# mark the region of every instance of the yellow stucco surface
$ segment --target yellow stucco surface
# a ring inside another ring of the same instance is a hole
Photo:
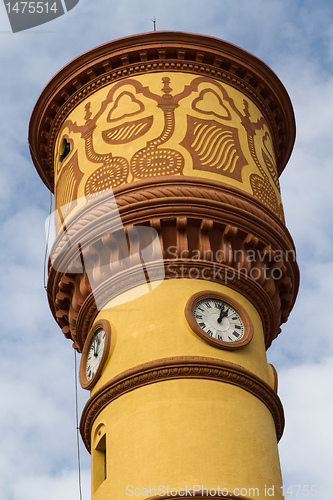
[[[129,300],[132,295],[138,295],[138,290],[134,289],[126,295],[126,302],[121,303],[125,298],[121,295],[109,303],[107,308],[103,309],[95,319],[107,319],[111,327],[111,347],[109,361],[93,390],[94,392],[115,375],[134,366],[157,359],[175,356],[199,356],[210,357],[232,362],[241,365],[269,383],[269,378],[261,319],[254,306],[240,294],[228,287],[204,280],[188,279],[165,280],[150,292],[144,294],[133,300]],[[184,310],[187,302],[191,295],[202,290],[211,290],[226,294],[235,299],[247,310],[254,326],[254,333],[253,338],[249,345],[237,351],[230,351],[219,349],[208,344],[191,330],[185,317]]]
[[[271,413],[260,400],[243,389],[224,382],[198,379],[180,379],[154,383],[134,390],[113,401],[97,416],[92,432],[93,500],[122,500],[131,496],[135,498],[149,498],[144,488],[156,489],[166,487],[179,489],[201,484],[206,488],[227,488],[229,493],[238,488],[244,494],[246,488],[251,498],[264,498],[265,487],[275,488],[275,498],[281,498],[281,480],[275,428]],[[152,360],[176,356],[201,356],[230,361],[246,368],[268,383],[273,383],[267,363],[260,317],[253,305],[238,293],[224,286],[200,280],[185,280],[167,280],[149,293],[139,296],[138,290],[132,292],[137,297],[131,301],[131,292],[125,297],[120,296],[101,311],[96,319],[107,319],[111,326],[111,343],[110,354],[100,379],[93,389],[92,394],[120,372]],[[184,314],[185,305],[192,294],[203,290],[217,291],[227,294],[245,307],[254,325],[254,335],[249,345],[237,351],[227,351],[210,346],[190,329]],[[106,450],[107,478],[101,481],[93,475],[100,474],[100,468],[93,463],[100,464],[100,452],[94,449],[96,431],[102,424],[106,430]]]
[[[179,490],[183,488],[194,489],[194,485],[201,485],[205,488],[227,488],[230,493],[242,491],[252,498],[265,498],[265,486],[275,489],[275,498],[281,498],[281,479],[274,424],[271,414],[261,401],[242,389],[228,384],[212,381],[183,379],[162,382],[142,387],[118,398],[97,417],[93,431],[102,422],[106,428],[107,477],[93,493],[94,500],[124,500],[134,488],[139,488],[140,494],[132,497],[147,498],[154,495],[145,495],[143,489],[167,487]],[[92,458],[94,462],[96,452],[92,450]]]

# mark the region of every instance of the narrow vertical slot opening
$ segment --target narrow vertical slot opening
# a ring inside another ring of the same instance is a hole
[[[93,451],[93,477],[94,491],[96,491],[100,486],[107,478],[107,461],[106,438],[106,433],[104,433],[99,439]]]

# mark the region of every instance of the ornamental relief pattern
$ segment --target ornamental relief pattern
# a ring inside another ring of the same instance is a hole
[[[224,284],[239,291],[253,303],[261,315],[267,348],[280,331],[280,324],[286,321],[294,303],[298,287],[298,271],[292,241],[283,224],[258,202],[245,193],[219,182],[182,177],[175,183],[173,176],[135,183],[118,188],[115,193],[120,218],[114,220],[109,216],[114,200],[107,191],[94,199],[80,210],[57,239],[52,250],[52,263],[49,268],[48,292],[52,312],[67,338],[72,338],[75,348],[81,350],[87,333],[97,312],[97,305],[101,309],[113,298],[135,286],[147,283],[147,271],[149,283],[157,280],[183,278],[208,280]],[[151,235],[155,231],[158,236],[162,253],[152,246],[154,252],[149,261],[149,268],[142,274],[142,261],[137,257],[154,241],[147,240],[143,228]],[[128,256],[128,240],[133,251],[125,267],[120,263]],[[126,239],[115,232],[126,227]]]
[[[251,102],[245,99],[240,101],[240,93],[232,98],[226,86],[206,77],[187,77],[188,85],[179,80],[179,74],[169,73],[170,77],[162,76],[160,93],[155,93],[138,78],[131,78],[115,83],[101,101],[84,101],[75,111],[75,122],[72,115],[64,122],[56,150],[56,184],[58,190],[63,182],[63,173],[73,162],[73,155],[77,154],[78,160],[75,165],[72,189],[66,191],[57,204],[56,208],[73,200],[74,192],[80,196],[93,196],[102,191],[116,188],[124,184],[152,177],[171,175],[202,175],[235,185],[256,197],[283,220],[283,212],[280,200],[278,178],[271,137],[266,122]],[[65,161],[59,162],[59,151],[64,137],[68,137],[71,144],[71,151]],[[173,92],[172,85],[176,85],[178,93]]]
[[[243,154],[240,146],[237,128],[226,126],[217,122],[199,119],[192,116],[188,115],[187,131],[185,139],[181,144],[187,145],[187,148],[191,155],[193,162],[193,169],[216,173],[233,178],[241,182],[242,180],[242,168],[248,164]]]
[[[278,442],[282,436],[284,428],[284,414],[282,405],[278,396],[270,386],[256,375],[243,367],[227,361],[212,358],[193,356],[177,356],[170,358],[164,358],[142,364],[129,369],[119,374],[104,385],[89,399],[83,410],[80,423],[80,433],[87,449],[90,453],[91,435],[93,424],[97,417],[106,406],[125,394],[144,386],[166,381],[182,379],[201,379],[230,384],[248,392],[259,399],[271,413],[275,426]]]
[[[55,206],[58,207],[58,217],[56,219],[56,230],[58,230],[60,222],[63,223],[66,217],[69,213],[77,204],[76,199],[77,197],[78,187],[83,176],[83,172],[80,170],[78,162],[78,153],[76,150],[68,162],[66,164],[66,168],[63,168],[60,173],[58,187],[55,193]]]

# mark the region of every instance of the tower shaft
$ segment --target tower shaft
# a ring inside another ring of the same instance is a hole
[[[81,435],[92,456],[92,491],[94,500],[185,496],[194,493],[199,497],[230,494],[231,498],[283,498],[277,443],[283,433],[284,419],[282,405],[277,395],[276,370],[266,362],[266,351],[288,317],[296,297],[299,279],[294,246],[285,224],[278,179],[290,156],[295,136],[294,116],[289,98],[279,79],[263,62],[235,46],[213,38],[183,33],[157,32],[116,40],[80,56],[58,73],[43,92],[35,108],[30,124],[30,143],[37,170],[55,197],[55,239],[50,256],[48,287],[51,311],[66,337],[82,355],[80,373],[82,385],[92,391],[81,418]]]

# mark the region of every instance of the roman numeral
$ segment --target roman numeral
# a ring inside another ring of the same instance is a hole
[[[211,304],[209,302],[205,302],[205,304],[207,308],[211,308]]]
[[[243,328],[239,325],[235,325],[234,327],[238,329],[239,329]]]
[[[240,335],[238,332],[234,331],[233,330],[233,334],[237,339]]]

